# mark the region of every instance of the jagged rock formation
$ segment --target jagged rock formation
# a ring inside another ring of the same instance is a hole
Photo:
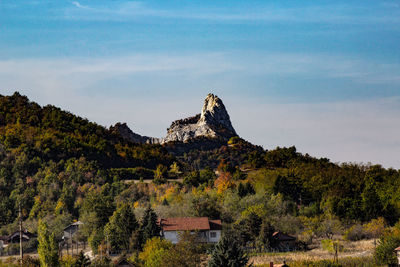
[[[212,94],[208,94],[205,100],[201,113],[189,118],[174,121],[168,129],[166,137],[161,139],[139,135],[135,133],[124,123],[118,123],[115,125],[110,127],[110,131],[118,134],[127,140],[138,143],[161,144],[172,142],[182,142],[187,143],[197,139],[201,140],[208,139],[218,139],[226,142],[229,138],[237,135],[231,123],[230,118],[222,101],[218,96]]]
[[[226,140],[237,135],[231,123],[230,118],[221,99],[217,96],[212,94],[208,94],[204,102],[201,114],[186,119],[174,121],[167,130],[167,136],[161,140],[161,143],[174,142],[187,142],[198,137],[217,138],[221,138]]]
[[[126,123],[122,123],[118,122],[113,126],[110,127],[110,131],[118,134],[125,139],[132,142],[139,143],[157,144],[160,143],[160,139],[152,137],[142,136],[133,132],[127,125]]]

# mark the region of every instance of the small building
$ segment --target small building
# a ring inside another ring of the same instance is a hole
[[[11,234],[7,236],[0,236],[0,248],[12,243],[19,243],[20,241],[20,231],[16,231]],[[36,235],[30,232],[26,229],[25,228],[22,232],[22,242],[28,242],[30,239],[38,237]]]
[[[11,252],[8,250],[8,246],[11,244],[19,243],[20,241],[20,231],[16,231],[11,234],[6,236],[0,236],[0,255],[1,257],[6,250],[7,252],[7,254]],[[36,235],[32,233],[25,229],[22,233],[22,242],[24,243],[29,241],[32,239],[37,237]]]
[[[19,243],[20,241],[20,231],[16,231],[10,235],[8,239],[8,243]],[[25,229],[22,233],[22,242],[28,242],[30,239],[38,237],[35,234],[31,233]]]
[[[400,247],[399,247],[395,248],[395,250],[396,256],[398,260],[398,264],[400,265]]]
[[[216,243],[220,240],[222,227],[221,220],[211,220],[207,217],[177,217],[175,218],[163,218],[159,220],[159,224],[161,229],[161,235],[166,239],[170,241],[174,244],[178,243],[179,239],[179,233],[186,231],[190,231],[192,233],[197,233],[199,238],[199,242],[208,243]]]
[[[122,259],[120,260],[113,266],[118,267],[134,267],[134,265],[126,260],[127,259]]]
[[[69,225],[65,228],[64,227],[63,233],[63,237],[62,237],[64,241],[69,239],[74,236],[79,229],[80,225],[82,225],[84,224],[80,221],[78,221]]]
[[[280,251],[291,251],[295,249],[296,247],[296,238],[292,236],[285,234],[279,231],[275,232],[272,235],[276,242],[274,248]]]

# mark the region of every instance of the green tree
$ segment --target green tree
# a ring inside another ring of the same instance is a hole
[[[162,263],[163,259],[168,252],[172,246],[172,243],[166,240],[159,237],[154,237],[152,238],[147,240],[143,248],[143,253],[142,251],[139,255],[139,259],[143,261],[143,266],[146,267],[159,267],[163,266]]]
[[[154,173],[154,183],[159,184],[166,182],[166,180],[168,177],[168,168],[165,166],[161,164],[160,163],[157,167],[157,168]]]
[[[239,183],[237,190],[238,191],[238,195],[242,198],[250,194],[251,195],[255,194],[255,191],[253,186],[248,182],[244,183]]]
[[[200,175],[199,171],[196,170],[191,172],[184,177],[183,182],[185,185],[197,187],[200,183]]]
[[[186,231],[179,235],[179,242],[168,251],[165,256],[162,260],[162,266],[189,267],[200,266],[201,260],[200,261],[201,252],[201,248],[198,244],[197,236],[190,233]]]
[[[85,256],[82,250],[81,250],[78,256],[74,265],[74,267],[85,267],[90,266],[91,263],[89,258]]]
[[[212,252],[211,257],[208,264],[209,267],[218,267],[222,266],[231,267],[240,267],[245,266],[248,262],[248,257],[243,250],[234,237],[230,233],[226,233],[217,244]]]
[[[143,236],[143,241],[145,241],[150,238],[160,236],[160,230],[161,230],[157,222],[158,219],[156,213],[152,210],[153,209],[149,206],[146,210],[142,220],[141,229]]]
[[[264,249],[270,250],[275,247],[277,241],[273,236],[274,231],[275,233],[275,228],[268,222],[264,221],[261,226],[260,233],[258,239]]]
[[[377,262],[381,264],[396,264],[398,263],[397,258],[395,254],[394,249],[400,246],[400,238],[397,236],[393,236],[395,235],[387,234],[389,235],[382,236],[380,240],[378,241],[378,245],[375,250],[374,256]]]
[[[90,246],[94,254],[97,254],[99,250],[99,247],[104,240],[104,233],[103,228],[99,228],[101,229],[93,230],[93,231],[89,237],[88,240]]]
[[[134,214],[130,205],[126,204],[122,204],[113,214],[110,219],[109,223],[104,227],[105,235],[110,245],[112,250],[121,250],[128,251],[130,247],[130,239],[134,231],[138,228],[138,224]]]
[[[41,221],[39,222],[38,233],[38,251],[39,257],[41,264],[41,266],[46,267],[55,267],[59,265],[58,248],[58,247],[54,233],[50,233],[48,229],[48,226],[46,222]]]

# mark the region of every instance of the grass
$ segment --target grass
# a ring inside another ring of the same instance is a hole
[[[281,253],[256,253],[250,255],[250,261],[256,266],[268,266],[271,261],[278,264],[285,262],[290,266],[336,266],[334,265],[328,265],[333,263],[334,255],[331,253],[322,249],[319,244],[316,248],[308,251],[291,252]],[[354,242],[344,241],[341,243],[344,247],[344,251],[339,253],[339,263],[342,262],[342,266],[374,266],[376,265],[371,265],[373,261],[372,257],[374,249],[374,240],[363,240]],[[321,265],[312,265],[312,263],[317,263]]]

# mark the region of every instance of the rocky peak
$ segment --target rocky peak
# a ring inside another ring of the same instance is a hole
[[[204,102],[198,125],[206,124],[214,126],[218,128],[224,128],[234,135],[237,135],[231,123],[230,118],[222,101],[219,97],[213,94],[208,94]]]
[[[110,127],[110,131],[116,134],[118,134],[123,138],[131,142],[140,143],[145,143],[154,144],[159,143],[159,139],[157,138],[142,136],[133,132],[127,125],[126,123],[122,123],[118,122],[113,126]]]
[[[221,141],[222,140],[227,141],[229,138],[237,135],[231,123],[230,118],[222,101],[218,96],[212,94],[208,94],[205,100],[200,114],[187,118],[174,121],[168,129],[166,137],[161,139],[139,135],[135,133],[128,127],[126,123],[118,123],[110,127],[110,131],[119,135],[126,140],[137,143],[162,144],[170,142],[187,142],[195,140],[205,140],[208,138]]]
[[[180,120],[174,121],[167,130],[167,136],[162,139],[161,143],[165,143],[173,141],[187,142],[198,137],[217,138],[228,139],[233,136],[237,136],[237,135],[231,123],[230,118],[222,101],[218,96],[212,94],[208,94],[205,100],[201,113],[195,116]]]

